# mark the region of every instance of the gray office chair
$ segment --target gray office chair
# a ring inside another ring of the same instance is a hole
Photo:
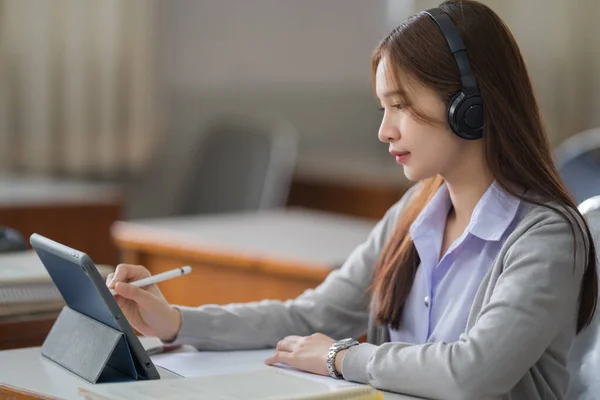
[[[29,247],[24,237],[15,229],[0,225],[0,253],[4,253],[27,250]]]
[[[198,214],[243,211],[255,211],[285,206],[295,165],[297,149],[297,134],[294,128],[286,121],[278,116],[265,114],[256,115],[222,114],[211,119],[198,137],[193,149],[179,199],[179,214]]]
[[[572,345],[569,356],[568,367],[571,372],[571,379],[567,399],[572,400],[595,400],[600,398],[600,308],[599,308],[590,326],[576,337]],[[600,195],[591,198],[581,203],[579,209],[585,217],[590,227],[598,255],[598,265],[600,269]]]
[[[557,166],[560,174],[565,184],[578,203],[580,203],[587,199],[600,194],[600,128],[596,128],[579,133],[568,139],[559,145],[555,151],[555,157]]]
[[[294,127],[281,117],[266,113],[241,114],[237,113],[220,113],[193,121],[194,127],[176,130],[173,134],[165,136],[153,160],[135,182],[131,182],[128,187],[125,218],[130,219],[165,217],[181,215],[258,210],[285,206],[296,161],[298,135]]]

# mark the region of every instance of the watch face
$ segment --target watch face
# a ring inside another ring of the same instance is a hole
[[[335,345],[336,348],[341,349],[348,347],[349,347],[354,343],[354,339],[352,338],[345,338],[347,339],[342,339],[336,342]]]

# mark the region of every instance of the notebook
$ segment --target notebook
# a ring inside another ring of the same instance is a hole
[[[337,386],[304,378],[275,367],[253,371],[215,376],[121,383],[99,384],[79,388],[79,393],[85,400],[127,400],[141,398],[151,400],[192,400],[199,399],[222,400],[382,400],[384,394],[367,385],[343,386]]]

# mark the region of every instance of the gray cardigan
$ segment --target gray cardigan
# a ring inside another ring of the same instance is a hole
[[[308,335],[319,332],[336,339],[360,336],[368,332],[368,342],[352,347],[344,358],[342,370],[345,379],[368,384],[380,389],[433,399],[457,400],[484,399],[540,400],[563,399],[568,386],[567,355],[575,333],[579,291],[585,263],[584,239],[578,234],[574,240],[568,224],[559,214],[544,207],[532,205],[507,239],[500,253],[482,282],[470,311],[465,332],[456,343],[437,342],[420,345],[388,342],[388,327],[377,325],[369,311],[371,299],[367,292],[375,262],[408,199],[408,193],[378,223],[364,243],[354,250],[340,269],[332,272],[321,285],[285,302],[272,300],[223,306],[205,305],[198,308],[180,307],[183,323],[175,342],[191,344],[200,349],[245,349],[274,347],[279,340],[288,335]],[[573,259],[575,245],[578,257]]]

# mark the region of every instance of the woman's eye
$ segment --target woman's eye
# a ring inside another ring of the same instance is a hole
[[[393,104],[395,105],[391,105],[390,108],[394,108],[400,110],[405,108],[406,106],[403,104]],[[385,113],[385,108],[383,107],[378,108],[378,110],[383,113],[384,111]]]

